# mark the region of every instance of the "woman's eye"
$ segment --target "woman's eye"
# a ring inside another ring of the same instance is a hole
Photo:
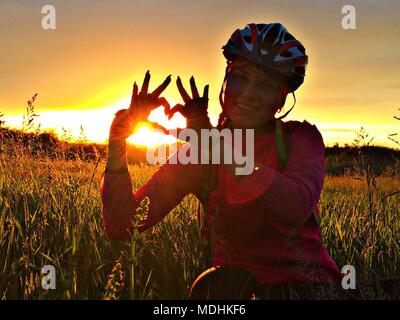
[[[263,82],[259,84],[259,86],[270,90],[273,89],[275,89],[275,87],[272,83],[268,82]]]

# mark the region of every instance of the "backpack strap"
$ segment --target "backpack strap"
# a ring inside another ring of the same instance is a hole
[[[210,230],[210,226],[206,225],[206,216],[208,204],[208,200],[211,189],[210,183],[212,172],[212,164],[207,164],[200,173],[201,176],[200,181],[200,190],[198,196],[199,202],[197,210],[197,214],[199,229],[199,234],[200,242],[202,249],[205,254],[206,264],[208,265],[212,265],[212,259],[214,252],[214,247],[213,240],[214,236],[212,227]]]
[[[285,141],[289,144],[290,141],[287,136],[285,140],[284,137],[285,135],[283,129],[281,120],[276,119],[275,124],[276,122],[275,129],[275,141],[279,158],[284,167],[285,166],[286,166],[288,162],[288,154],[290,151],[290,145],[288,144],[286,146]],[[320,227],[320,217],[317,211],[319,211],[318,205],[317,203],[317,207],[313,209],[313,214],[318,227]],[[293,236],[295,235],[300,227],[300,226],[297,228],[295,228],[295,233]]]
[[[288,153],[285,146],[284,141],[283,134],[282,123],[280,120],[276,120],[275,131],[275,142],[277,149],[278,155],[281,163],[282,163],[285,167],[288,161]]]
[[[207,209],[209,193],[210,191],[210,179],[211,171],[212,169],[210,164],[208,164],[200,174],[201,175],[200,182],[200,191],[199,196],[200,206],[198,210],[199,210],[199,215],[200,233],[203,228],[204,228],[205,224],[205,217]]]

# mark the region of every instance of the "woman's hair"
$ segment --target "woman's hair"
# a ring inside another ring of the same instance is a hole
[[[219,115],[217,127],[220,130],[226,127],[227,122],[230,121],[230,120],[225,111],[224,105],[223,96],[225,89],[227,78],[227,77],[233,66],[232,61],[227,61],[227,65],[225,70],[225,74],[224,78],[219,95],[219,100],[222,110],[222,111]]]

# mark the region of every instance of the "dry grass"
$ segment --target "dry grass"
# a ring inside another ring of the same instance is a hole
[[[121,243],[110,242],[104,234],[99,189],[100,178],[104,167],[104,161],[90,162],[81,160],[69,161],[29,156],[15,146],[13,153],[0,153],[0,299],[156,299],[187,298],[190,284],[206,267],[206,258],[200,249],[196,213],[197,200],[190,195],[158,225],[132,240]],[[368,187],[364,179],[358,180],[351,177],[331,177],[327,175],[320,201],[322,216],[322,228],[323,240],[338,265],[353,264],[357,269],[357,279],[383,278],[400,275],[400,216],[400,194],[389,195],[400,189],[400,179],[391,177],[377,177],[372,189]],[[47,264],[55,265],[57,272],[57,289],[46,291],[41,288],[41,267]],[[147,166],[130,166],[134,188],[140,187],[156,168]]]

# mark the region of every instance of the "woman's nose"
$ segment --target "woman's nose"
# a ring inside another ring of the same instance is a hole
[[[249,99],[256,100],[256,102],[259,98],[259,94],[256,88],[256,85],[254,81],[248,80],[250,81],[246,81],[243,85],[241,89],[240,87],[239,93],[240,97],[244,99]]]

